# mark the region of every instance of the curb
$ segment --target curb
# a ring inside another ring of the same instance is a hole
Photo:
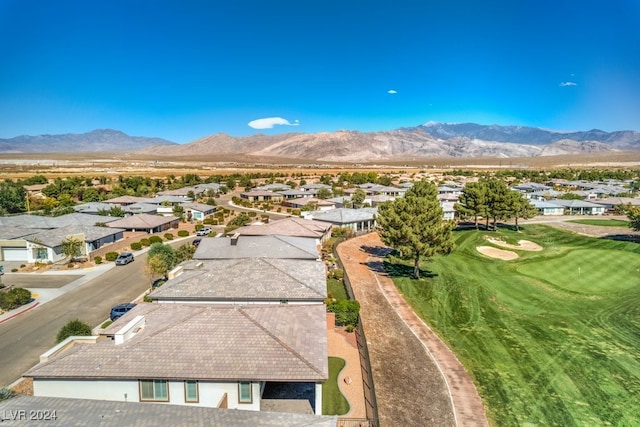
[[[8,316],[4,318],[0,319],[0,324],[10,320],[18,316],[19,315],[24,313],[36,307],[41,303],[37,302],[34,302],[36,303],[29,303],[33,305],[31,305],[27,307],[22,310],[15,313],[12,313]],[[18,310],[20,309],[15,309]]]

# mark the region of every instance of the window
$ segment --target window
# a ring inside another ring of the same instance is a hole
[[[140,390],[140,400],[143,401],[149,400],[154,401],[169,401],[167,380],[139,380]]]
[[[239,385],[239,403],[252,403],[252,383],[250,382],[240,382]]]
[[[190,402],[195,403],[199,402],[199,391],[198,382],[194,380],[187,380],[184,382],[185,388],[185,402]]]

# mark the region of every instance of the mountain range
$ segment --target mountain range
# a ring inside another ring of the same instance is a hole
[[[40,135],[36,136],[23,135],[7,139],[0,139],[0,152],[9,153],[32,153],[73,152],[90,152],[133,151],[152,146],[177,145],[177,143],[160,138],[154,138],[130,136],[120,131],[109,129],[98,129],[90,132],[79,134]]]
[[[83,134],[24,136],[8,139],[0,139],[0,152],[42,152],[123,151],[163,157],[241,155],[256,159],[281,158],[333,162],[357,162],[427,157],[492,157],[505,158],[545,156],[640,150],[640,133],[633,131],[607,132],[595,129],[589,131],[563,132],[520,126],[483,125],[472,123],[453,124],[430,122],[423,125],[387,131],[370,132],[346,131],[311,133],[288,133],[273,135],[258,134],[249,136],[235,137],[221,133],[201,138],[186,144],[178,144],[158,138],[132,137],[115,130],[98,130]]]

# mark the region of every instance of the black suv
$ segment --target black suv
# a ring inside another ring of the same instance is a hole
[[[137,305],[134,303],[126,303],[124,304],[119,304],[111,308],[110,318],[113,322],[114,321],[119,318],[132,309]]]

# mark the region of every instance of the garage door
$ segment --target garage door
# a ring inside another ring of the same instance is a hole
[[[2,247],[3,261],[27,261],[27,249],[23,247],[19,248],[4,247],[3,249]]]

